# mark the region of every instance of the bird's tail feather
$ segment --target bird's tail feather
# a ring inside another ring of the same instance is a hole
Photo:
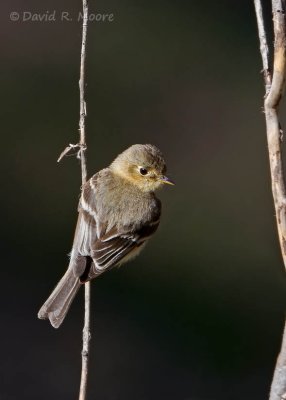
[[[69,267],[65,274],[61,279],[49,297],[38,312],[38,318],[43,319],[49,319],[51,323],[54,328],[58,328],[63,321],[75,296],[81,285],[80,279],[74,275],[73,268]]]

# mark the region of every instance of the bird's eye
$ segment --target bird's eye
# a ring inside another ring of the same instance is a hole
[[[144,176],[145,175],[148,173],[147,169],[141,167],[139,170],[140,174]]]

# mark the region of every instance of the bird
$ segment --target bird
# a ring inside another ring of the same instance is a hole
[[[166,175],[166,164],[161,152],[156,146],[149,144],[134,144],[117,156],[110,166],[101,170],[91,177],[82,187],[78,210],[78,218],[69,263],[67,270],[49,297],[38,312],[38,319],[49,319],[52,326],[57,329],[62,323],[76,294],[81,286],[114,267],[119,266],[137,256],[150,238],[156,231],[160,223],[161,211],[161,202],[156,196],[154,192],[165,184],[175,184]]]

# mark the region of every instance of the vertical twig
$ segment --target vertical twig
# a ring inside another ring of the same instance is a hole
[[[86,131],[85,126],[86,112],[85,89],[85,70],[86,50],[88,15],[88,0],[83,0],[83,14],[82,37],[81,52],[80,75],[79,85],[80,97],[80,117],[79,121],[80,143],[80,149],[79,151],[81,163],[82,181],[82,185],[87,181],[87,172],[85,152],[86,148]],[[84,316],[83,341],[82,352],[82,363],[81,378],[79,396],[79,400],[85,400],[86,398],[88,371],[88,365],[90,334],[90,282],[86,282],[84,286],[85,288],[85,298],[84,305],[85,309]]]
[[[85,71],[86,49],[87,36],[88,14],[88,0],[83,0],[83,15],[82,36],[81,51],[80,74],[79,84],[80,98],[80,117],[79,121],[80,143],[80,153],[82,176],[82,184],[86,183],[87,177],[87,173],[85,152],[86,148],[86,132],[85,121],[87,113],[86,112],[85,89]]]
[[[83,10],[82,38],[81,47],[80,72],[79,86],[80,98],[80,107],[79,130],[80,139],[78,144],[69,144],[60,155],[57,161],[58,162],[73,149],[79,149],[76,153],[81,162],[82,186],[87,182],[87,174],[86,157],[85,152],[87,148],[86,141],[86,126],[85,122],[87,113],[86,111],[85,90],[86,83],[85,79],[86,44],[87,40],[88,12],[88,0],[82,0]],[[89,344],[91,336],[90,329],[90,283],[89,281],[84,284],[85,289],[84,302],[84,323],[82,341],[83,341],[82,348],[82,364],[80,385],[79,396],[79,400],[86,400],[89,353]]]
[[[278,233],[283,260],[286,268],[286,196],[281,151],[282,132],[278,117],[278,107],[283,94],[285,80],[286,62],[286,30],[285,7],[285,0],[272,0],[272,6],[274,33],[274,54],[273,73],[272,82],[268,62],[268,49],[265,32],[261,4],[261,0],[254,0],[259,34],[261,55],[263,64],[265,84],[265,97],[264,106],[268,147],[269,154],[272,188]],[[286,399],[286,324],[280,353],[275,368],[270,394],[270,400],[279,400]]]
[[[271,76],[269,64],[269,50],[267,42],[267,38],[265,29],[264,25],[263,12],[261,2],[261,0],[254,0],[256,16],[258,28],[258,32],[260,44],[260,50],[262,59],[264,80],[267,95],[269,91],[271,86]]]
[[[286,323],[285,323],[283,336],[281,348],[276,364],[274,372],[273,380],[272,381],[269,400],[286,400]]]

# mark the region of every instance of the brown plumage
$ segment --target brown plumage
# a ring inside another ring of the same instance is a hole
[[[83,187],[78,209],[79,213],[68,269],[50,296],[39,311],[38,317],[42,319],[49,319],[52,325],[56,328],[60,326],[76,293],[83,283],[94,278],[113,267],[119,265],[136,256],[142,249],[148,240],[155,232],[159,226],[161,211],[161,203],[153,192],[165,183],[173,184],[165,175],[166,167],[161,151],[152,145],[133,145],[118,156],[109,167],[100,171],[91,178]]]

